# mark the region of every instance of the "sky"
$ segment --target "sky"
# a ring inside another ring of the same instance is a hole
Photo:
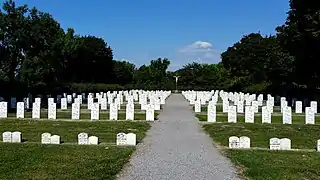
[[[130,61],[138,66],[145,64],[149,64],[150,60],[160,57],[167,57],[171,62],[169,69],[174,70],[181,68],[185,64],[194,62],[205,63],[216,63],[220,61],[220,54],[239,40],[245,35],[254,32],[259,32],[265,35],[275,34],[275,27],[284,23],[289,6],[289,0],[175,0],[93,0],[89,1],[81,0],[15,0],[18,5],[26,4],[31,7],[35,6],[40,10],[51,14],[61,25],[65,29],[71,27],[80,35],[92,35],[103,38],[110,45],[114,52],[114,59]]]

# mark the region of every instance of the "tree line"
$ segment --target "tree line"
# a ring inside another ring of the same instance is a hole
[[[104,39],[91,35],[84,36],[76,34],[74,29],[70,28],[66,30],[62,29],[59,23],[48,13],[42,12],[36,8],[31,8],[26,5],[17,6],[13,0],[6,0],[0,10],[0,93],[9,95],[30,93],[77,92],[96,92],[110,90],[135,89],[162,89],[175,90],[175,75],[180,76],[178,83],[178,89],[183,90],[191,89],[200,90],[222,89],[229,91],[240,91],[253,93],[292,94],[299,94],[303,95],[317,92],[320,81],[318,63],[320,56],[320,6],[313,1],[289,0],[290,8],[287,19],[282,26],[276,27],[276,34],[264,36],[257,32],[248,34],[234,44],[221,54],[221,62],[214,64],[201,64],[196,62],[185,65],[177,71],[167,71],[171,61],[166,58],[156,58],[148,64],[137,67],[131,62],[114,60],[112,49]]]

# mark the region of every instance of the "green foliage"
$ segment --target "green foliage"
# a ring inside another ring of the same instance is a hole
[[[320,59],[320,22],[319,18],[320,6],[313,1],[291,0],[287,19],[285,24],[276,28],[278,34],[271,36],[264,36],[259,33],[251,33],[246,35],[221,54],[221,62],[214,64],[208,64],[190,63],[173,72],[167,70],[171,61],[166,58],[159,58],[152,60],[147,64],[137,67],[130,62],[114,60],[112,49],[104,39],[90,35],[85,36],[77,35],[74,29],[70,28],[65,31],[61,28],[59,23],[49,14],[27,6],[17,6],[13,0],[6,0],[0,10],[0,95],[23,95],[29,92],[36,93],[75,92],[97,92],[109,90],[142,89],[150,90],[163,89],[172,90],[176,89],[175,76],[180,76],[176,87],[180,90],[205,90],[220,89],[230,91],[240,91],[254,93],[264,93],[283,94],[292,93],[309,94],[316,91],[320,84],[320,72],[318,59]],[[310,91],[301,90],[307,87]]]

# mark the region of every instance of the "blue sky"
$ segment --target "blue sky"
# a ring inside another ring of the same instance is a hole
[[[86,35],[93,35],[104,38],[114,50],[114,55],[115,59],[124,59],[134,63],[138,66],[158,57],[168,57],[171,61],[170,69],[176,69],[187,63],[194,61],[204,63],[216,63],[220,61],[220,53],[226,50],[227,47],[231,46],[236,42],[244,35],[253,32],[260,32],[265,35],[275,33],[275,27],[284,23],[288,9],[288,0],[196,0],[161,0],[157,1],[153,0],[118,0],[114,1],[108,0],[93,0],[89,1],[79,0],[15,0],[19,5],[24,4],[31,6],[35,6],[42,11],[51,13],[57,21],[58,20],[63,28],[73,27],[77,34]]]

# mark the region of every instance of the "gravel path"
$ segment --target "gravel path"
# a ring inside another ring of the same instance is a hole
[[[159,120],[154,123],[148,133],[146,138],[137,146],[137,150],[129,162],[118,177],[121,180],[234,180],[238,179],[236,175],[235,169],[229,160],[221,155],[213,145],[211,139],[201,129],[188,103],[181,94],[172,94],[167,100],[166,104],[159,116]]]

